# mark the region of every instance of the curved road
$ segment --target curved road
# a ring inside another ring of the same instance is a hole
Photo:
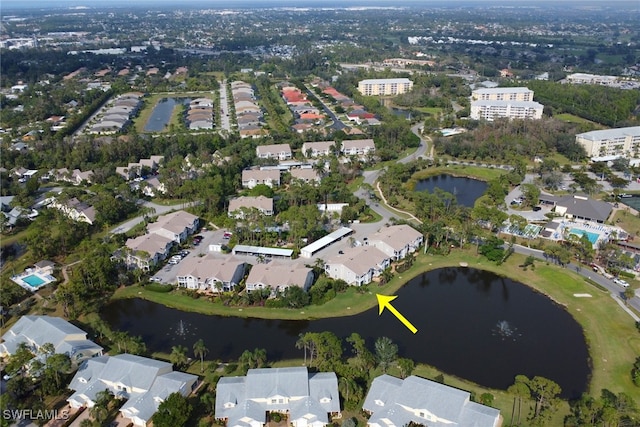
[[[572,264],[570,263],[566,267],[580,275],[594,281],[609,291],[610,296],[637,322],[640,318],[626,306],[623,293],[624,289],[609,279],[595,272],[589,267]],[[369,191],[359,188],[354,194],[358,197],[367,201],[369,207],[381,216],[383,222],[389,222],[390,218],[399,215],[390,209],[371,200],[369,196]],[[400,163],[407,163],[420,157],[431,158],[425,154],[429,145],[419,132],[421,124],[417,124],[412,127],[412,131],[420,138],[420,146],[415,152],[408,156],[397,161]],[[514,245],[515,252],[520,254],[533,256],[538,259],[546,260],[542,251],[533,249],[518,245]],[[375,184],[383,170],[374,170],[363,172],[364,182],[375,188]],[[640,312],[640,289],[638,289],[635,296],[626,302],[638,312]],[[519,187],[515,187],[514,194],[508,194],[506,201],[510,200],[516,195],[515,192],[519,192]],[[524,182],[532,182],[533,178],[533,174],[527,174]],[[515,213],[522,215],[521,211],[512,211]],[[538,212],[531,212],[537,216]]]
[[[361,187],[353,194],[359,198],[365,200],[371,209],[382,216],[382,222],[388,222],[390,218],[398,216],[398,212],[395,211],[374,201],[370,197],[369,191]],[[412,132],[420,139],[420,144],[414,153],[398,160],[398,163],[407,163],[420,157],[430,158],[426,153],[431,141],[424,139],[420,132],[423,125],[419,123],[411,127]],[[383,169],[363,171],[363,182],[374,188],[376,182],[383,171]]]
[[[564,268],[574,271],[578,274],[595,282],[608,290],[611,297],[622,306],[636,322],[640,321],[640,318],[626,307],[623,294],[624,288],[616,284],[611,280],[592,270],[589,266],[584,266],[570,263]],[[532,256],[538,259],[547,260],[544,256],[543,251],[529,248],[519,245],[513,245],[514,252],[528,256]],[[640,312],[640,298],[639,294],[640,290],[636,290],[636,295],[628,301],[629,306],[633,307],[636,311]],[[599,291],[595,287],[593,291]]]
[[[152,211],[151,216],[160,215],[170,212],[199,204],[199,202],[194,202],[172,205],[161,205],[151,202],[145,201],[141,204]],[[109,231],[113,234],[125,233],[144,220],[145,215],[143,214],[118,225]]]

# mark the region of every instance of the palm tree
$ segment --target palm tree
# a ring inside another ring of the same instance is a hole
[[[254,361],[254,353],[249,350],[245,350],[241,355],[238,360],[240,365],[244,368],[248,369],[252,368]]]
[[[181,345],[173,346],[170,356],[170,360],[176,367],[180,367],[185,366],[188,360],[187,353],[187,347]]]
[[[303,364],[306,366],[308,343],[306,338],[304,334],[300,333],[302,334],[299,334],[299,339],[296,341],[295,346],[298,349],[303,349],[304,351],[304,360]]]
[[[263,367],[266,363],[267,359],[267,354],[265,349],[263,349],[255,348],[253,354],[253,360],[255,364],[256,367],[259,368]]]
[[[208,352],[209,351],[206,346],[203,340],[201,339],[200,339],[194,343],[193,348],[194,353],[195,357],[199,357],[201,361],[201,374],[204,370],[204,368],[203,361],[204,357]]]

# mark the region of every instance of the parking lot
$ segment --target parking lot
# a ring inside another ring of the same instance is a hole
[[[202,237],[202,241],[197,245],[185,248],[190,252],[178,262],[174,264],[169,263],[171,257],[164,261],[163,267],[152,276],[151,280],[155,282],[170,284],[175,284],[177,280],[177,274],[181,266],[189,257],[202,256],[209,254],[217,258],[222,258],[232,256],[229,254],[224,254],[220,252],[210,251],[210,246],[221,245],[226,244],[229,240],[224,238],[228,230],[221,229],[219,230],[212,230],[202,231],[196,235]],[[354,230],[354,233],[331,245],[319,251],[311,258],[302,258],[300,257],[296,259],[278,258],[277,261],[283,264],[291,264],[314,265],[316,258],[327,260],[337,255],[355,243],[365,244],[367,238],[385,225],[381,223],[362,223],[360,224],[349,224],[348,227]],[[251,264],[257,264],[256,256],[233,255],[237,258]],[[267,262],[272,261],[267,258]]]

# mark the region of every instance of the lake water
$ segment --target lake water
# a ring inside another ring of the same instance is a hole
[[[150,351],[170,352],[172,346],[180,344],[191,349],[194,342],[202,337],[209,351],[208,359],[235,360],[245,349],[266,348],[270,360],[286,358],[302,358],[303,352],[294,347],[299,334],[307,332],[331,331],[343,339],[355,331],[364,336],[370,348],[378,337],[387,336],[398,344],[400,356],[432,365],[450,374],[467,379],[488,387],[506,389],[518,374],[546,376],[561,385],[564,397],[577,397],[586,390],[590,371],[587,348],[581,327],[563,308],[527,286],[485,271],[468,268],[446,268],[425,273],[412,280],[402,288],[393,304],[419,331],[414,335],[387,311],[379,316],[376,308],[352,317],[307,321],[285,321],[212,316],[183,312],[140,299],[118,300],[105,307],[102,316],[112,327],[142,337]]]
[[[178,105],[187,105],[192,100],[189,98],[162,98],[155,106],[144,128],[144,131],[151,132],[158,132],[163,130],[168,124],[171,118],[174,108]]]
[[[446,174],[441,174],[425,179],[419,180],[414,189],[416,191],[428,191],[433,193],[435,188],[438,188],[454,195],[459,205],[473,207],[476,200],[485,193],[488,186],[486,182],[466,177],[458,177]]]

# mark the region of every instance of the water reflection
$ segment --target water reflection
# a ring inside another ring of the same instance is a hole
[[[432,365],[448,373],[491,387],[504,389],[513,383],[515,375],[542,376],[552,379],[562,386],[564,397],[576,397],[585,391],[590,370],[586,345],[581,328],[563,308],[524,285],[488,272],[471,268],[444,268],[423,274],[412,280],[399,291],[394,306],[419,329],[415,336],[389,313],[378,315],[377,308],[358,315],[343,318],[308,321],[289,321],[233,318],[183,312],[138,299],[116,301],[105,308],[103,315],[106,321],[114,327],[142,337],[150,351],[170,352],[171,345],[181,344],[191,348],[196,340],[202,338],[210,350],[209,359],[236,360],[245,349],[265,348],[271,360],[283,358],[302,358],[302,352],[294,347],[300,333],[331,331],[343,339],[357,331],[371,348],[378,337],[389,336],[399,347],[401,356]],[[197,329],[195,335],[168,337],[167,332],[175,329],[180,319]],[[517,334],[509,339],[504,338],[507,331]],[[501,321],[510,328],[499,327]]]
[[[459,205],[473,207],[476,200],[485,193],[488,186],[486,182],[466,177],[457,177],[447,174],[443,174],[417,181],[414,191],[428,191],[433,193],[436,187],[453,195]]]

